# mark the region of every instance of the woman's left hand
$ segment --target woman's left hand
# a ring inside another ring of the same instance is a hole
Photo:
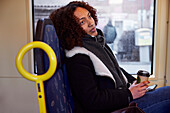
[[[146,92],[147,90],[145,89],[149,87],[148,86],[147,84],[151,83],[149,81],[145,81],[138,84],[137,85],[137,81],[135,81],[129,88],[129,89],[131,92],[134,100],[135,99],[142,97]]]

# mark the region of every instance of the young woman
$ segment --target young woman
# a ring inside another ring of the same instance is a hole
[[[50,18],[53,22],[60,42],[65,50],[67,59],[66,60],[67,69],[70,86],[71,88],[75,106],[75,113],[108,113],[128,106],[129,103],[135,99],[139,106],[147,112],[148,111],[147,107],[149,106],[153,111],[154,113],[158,110],[152,107],[159,105],[159,100],[156,96],[157,94],[153,92],[156,98],[155,100],[157,100],[155,105],[152,104],[149,99],[151,94],[148,94],[145,96],[147,85],[150,82],[146,81],[142,82],[143,83],[136,84],[136,79],[126,72],[126,71],[119,67],[114,55],[106,44],[102,31],[96,28],[97,22],[98,22],[96,13],[96,9],[95,9],[87,3],[78,1],[74,1],[69,3],[69,4],[58,9],[51,14]],[[166,105],[170,106],[170,96],[168,96],[161,101],[167,100],[165,105],[160,107],[164,112]],[[170,95],[170,87],[167,87],[167,94]],[[160,92],[161,90],[157,91]]]

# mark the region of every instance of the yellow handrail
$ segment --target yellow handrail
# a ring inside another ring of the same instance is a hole
[[[37,41],[33,41],[35,42],[31,42],[22,47],[18,53],[16,59],[16,66],[19,73],[25,78],[29,80],[34,81],[36,82],[37,92],[38,99],[39,105],[39,109],[40,113],[45,113],[47,112],[46,108],[45,95],[44,90],[44,86],[43,81],[45,81],[52,77],[52,76],[54,73],[56,69],[57,65],[57,61],[56,56],[52,48],[47,44],[43,42]],[[25,70],[22,64],[22,60],[26,52],[27,52],[31,49],[33,48],[39,48],[45,51],[47,54],[49,58],[49,62],[50,62],[49,68],[47,72],[41,75],[34,75],[30,73]]]

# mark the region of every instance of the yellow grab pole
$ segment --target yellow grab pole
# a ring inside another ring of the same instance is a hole
[[[48,80],[50,78],[51,78],[55,71],[57,66],[57,61],[56,56],[53,50],[50,46],[43,42],[37,41],[33,41],[35,42],[31,42],[22,47],[18,53],[16,59],[16,66],[19,73],[24,77],[29,80],[34,81],[36,82],[37,92],[38,99],[39,105],[39,109],[40,113],[47,113],[46,106],[45,98],[44,87],[43,81]],[[22,63],[23,56],[24,56],[26,52],[27,52],[31,49],[33,48],[39,48],[45,51],[47,54],[49,58],[49,62],[50,62],[49,68],[47,72],[41,75],[34,75],[26,71],[23,66]]]

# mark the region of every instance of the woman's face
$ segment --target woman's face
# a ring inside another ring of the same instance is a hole
[[[80,7],[77,7],[74,13],[75,16],[79,19],[79,23],[81,27],[85,30],[86,33],[92,36],[97,36],[97,33],[94,19],[92,17],[90,12],[84,8]]]

